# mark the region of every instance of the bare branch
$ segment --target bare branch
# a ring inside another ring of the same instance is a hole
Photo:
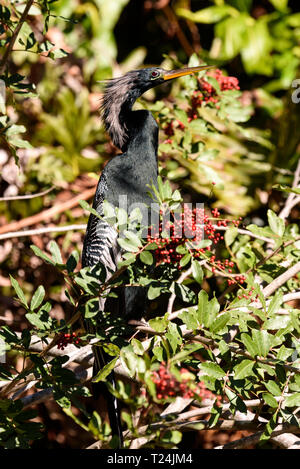
[[[23,195],[15,196],[0,197],[0,202],[3,202],[17,200],[22,200],[35,198],[43,196],[47,194],[55,189],[55,186],[52,186],[52,187],[44,191],[39,193]]]
[[[259,431],[250,436],[233,441],[224,445],[218,446],[213,449],[245,449],[259,442],[262,435],[264,431]],[[272,437],[278,436],[284,433],[288,433],[299,434],[300,432],[300,428],[292,425],[286,424],[281,424],[276,427],[272,433]]]
[[[300,196],[296,194],[292,193],[291,192],[288,196],[284,206],[279,215],[280,218],[285,219],[288,217],[293,207],[299,203],[300,203]],[[300,161],[299,159],[297,166],[294,176],[293,182],[292,186],[293,188],[298,186],[300,181]]]
[[[281,286],[286,283],[289,279],[296,275],[300,272],[300,261],[299,261],[285,272],[272,281],[271,283],[262,290],[263,295],[266,297],[270,296],[273,293]]]
[[[168,304],[167,311],[168,314],[171,314],[173,309],[173,305],[176,298],[176,294],[174,293],[171,294]],[[181,275],[177,281],[177,283],[181,283],[192,274],[192,268],[189,268],[188,270],[181,274]]]
[[[56,233],[72,231],[86,230],[87,225],[85,224],[73,224],[75,225],[60,226],[48,227],[36,229],[20,231],[10,232],[4,234],[0,234],[0,240],[15,238],[20,237],[25,237],[43,234],[48,233]]]
[[[21,229],[35,224],[41,222],[51,219],[53,216],[63,212],[70,209],[78,204],[79,200],[86,200],[90,198],[94,195],[95,189],[94,187],[88,189],[77,195],[71,199],[59,204],[55,205],[50,208],[39,213],[23,219],[11,223],[0,227],[0,234],[17,231]]]

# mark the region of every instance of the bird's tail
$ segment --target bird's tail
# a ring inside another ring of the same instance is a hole
[[[93,392],[94,398],[100,398],[98,397],[103,396],[106,402],[109,419],[112,432],[112,435],[118,437],[119,443],[118,442],[119,449],[123,448],[123,439],[120,416],[120,412],[119,403],[116,397],[112,395],[104,382],[93,383]],[[95,346],[93,349],[94,359],[93,376],[96,376],[99,372],[112,358],[107,354],[99,347]],[[106,379],[115,388],[116,384],[113,370]]]

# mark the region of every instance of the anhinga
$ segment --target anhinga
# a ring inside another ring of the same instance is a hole
[[[151,199],[147,193],[149,184],[156,184],[158,172],[157,156],[158,142],[158,126],[151,113],[146,110],[132,110],[133,103],[146,91],[171,79],[195,73],[211,67],[208,66],[199,66],[167,71],[160,68],[147,68],[128,72],[123,76],[106,81],[101,107],[103,123],[113,142],[123,153],[119,154],[109,161],[103,170],[97,186],[93,207],[99,214],[103,216],[103,201],[106,200],[117,208],[120,195],[127,195],[127,206],[138,203],[150,205]],[[82,266],[93,266],[100,262],[107,268],[107,279],[117,268],[117,263],[120,251],[117,241],[117,232],[106,222],[91,214],[89,219],[83,247]],[[123,289],[123,298],[118,298],[119,308],[119,314],[127,318],[132,317],[139,318],[144,314],[145,298],[143,289],[136,287]],[[112,432],[112,434],[118,436],[120,446],[122,446],[122,434],[117,400],[102,386],[101,393],[105,393]],[[94,376],[107,362],[108,358],[99,347],[94,347]],[[106,301],[100,298],[99,305],[99,311],[109,311]],[[108,379],[114,386],[114,377],[112,372]]]

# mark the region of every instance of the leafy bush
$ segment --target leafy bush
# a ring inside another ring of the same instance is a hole
[[[126,445],[143,435],[143,445],[174,447],[182,440],[178,415],[166,415],[166,422],[162,416],[171,401],[180,396],[201,402],[209,396],[209,421],[186,422],[187,427],[196,429],[219,428],[225,408],[234,416],[238,412],[245,413],[254,398],[258,416],[263,416],[265,424],[261,426],[260,441],[268,440],[280,422],[297,429],[299,425],[295,412],[299,404],[299,310],[284,306],[299,285],[299,278],[293,276],[299,272],[300,242],[298,225],[285,225],[284,220],[269,209],[268,215],[269,225],[262,228],[252,225],[242,229],[222,218],[217,210],[203,217],[204,230],[213,234],[210,239],[199,239],[198,226],[193,226],[196,238],[176,239],[178,256],[170,263],[167,258],[161,258],[161,242],[165,253],[171,253],[171,239],[163,237],[168,225],[162,225],[161,237],[143,239],[140,224],[140,215],[137,210],[126,222],[124,212],[114,213],[116,228],[128,223],[127,230],[120,234],[119,242],[124,251],[117,272],[104,284],[105,268],[100,264],[92,268],[76,269],[79,253],[73,252],[65,264],[55,241],[50,244],[50,257],[35,246],[31,246],[35,254],[56,268],[64,277],[67,288],[65,292],[73,308],[71,319],[58,321],[51,317],[51,302],[45,300],[45,289],[40,285],[29,299],[16,280],[12,278],[12,285],[31,325],[19,335],[6,326],[0,332],[7,351],[14,350],[31,359],[20,375],[8,367],[2,370],[2,379],[9,381],[2,389],[2,398],[34,379],[37,389],[49,390],[59,405],[83,428],[105,444],[112,444],[109,428],[95,412],[90,417],[77,396],[87,396],[88,392],[71,369],[63,366],[70,358],[62,352],[60,356],[49,360],[48,355],[55,348],[61,349],[73,342],[78,349],[93,340],[111,355],[111,362],[96,376],[95,381],[103,381],[119,362],[132,384],[119,381],[116,390],[108,383],[110,391],[124,403],[122,418],[128,431]],[[129,326],[108,313],[99,315],[98,302],[99,295],[111,296],[121,285],[143,285],[147,289],[151,314],[148,323],[137,327],[131,341],[123,341]],[[169,210],[175,215],[180,207],[180,194],[171,190],[170,185],[159,180],[157,198],[159,202],[162,224]],[[26,447],[34,434],[13,426],[14,432],[4,426],[2,444],[6,447]],[[103,324],[95,335],[74,329],[80,318]],[[46,345],[40,353],[32,352],[31,347],[40,341]],[[22,399],[18,399],[18,412],[12,419],[22,420]],[[212,297],[202,287],[217,281]],[[158,305],[155,300],[164,294],[171,295],[166,307],[162,300]],[[71,405],[79,406],[82,416],[75,416]],[[106,207],[107,219],[112,223],[112,207]],[[220,229],[224,237],[217,234]],[[269,285],[262,287],[265,280]]]

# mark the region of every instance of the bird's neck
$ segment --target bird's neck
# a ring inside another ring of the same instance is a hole
[[[125,150],[128,156],[143,158],[143,153],[146,159],[151,155],[156,158],[158,147],[158,126],[151,113],[151,112],[144,110],[140,110],[136,111],[131,111],[126,114],[126,123],[128,136],[125,144],[123,150]]]

